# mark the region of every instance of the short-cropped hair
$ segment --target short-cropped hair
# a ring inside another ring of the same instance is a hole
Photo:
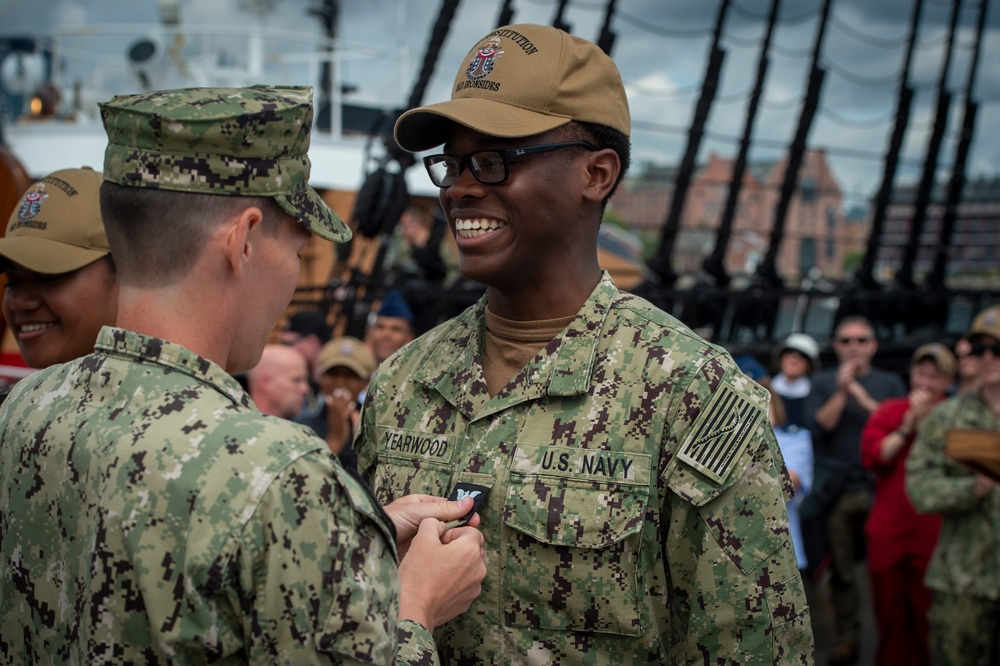
[[[169,284],[185,276],[193,266],[214,230],[226,220],[252,206],[260,208],[263,214],[262,230],[269,234],[277,233],[282,219],[287,216],[273,198],[181,192],[160,189],[128,187],[105,181],[101,187],[100,198],[101,210],[110,247],[114,256],[120,284],[135,286],[152,286]]]

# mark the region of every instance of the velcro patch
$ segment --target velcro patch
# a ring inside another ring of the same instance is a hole
[[[679,451],[677,457],[707,477],[720,484],[725,481],[737,459],[737,454],[741,453],[746,446],[752,431],[756,429],[763,416],[762,411],[746,398],[738,393],[730,385],[723,385],[715,394]]]
[[[492,488],[476,484],[459,481],[448,496],[448,500],[454,501],[458,501],[467,497],[472,497],[474,502],[473,508],[465,515],[456,521],[448,524],[449,527],[463,525],[468,522],[479,509]]]

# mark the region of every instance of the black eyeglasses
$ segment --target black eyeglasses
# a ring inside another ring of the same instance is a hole
[[[838,337],[836,341],[842,345],[847,345],[852,343],[861,344],[865,344],[869,343],[873,339],[869,336],[859,336],[857,337]]]
[[[463,166],[467,166],[478,181],[484,184],[493,185],[505,182],[509,175],[509,166],[510,160],[533,154],[544,153],[571,147],[582,147],[595,152],[600,149],[590,143],[579,141],[573,141],[513,148],[480,151],[463,156],[443,153],[424,157],[423,162],[432,182],[440,188],[449,187],[455,183],[461,174]]]
[[[1000,342],[995,341],[991,343],[979,342],[975,342],[971,345],[971,349],[969,353],[971,356],[982,357],[988,350],[996,358],[1000,358]]]

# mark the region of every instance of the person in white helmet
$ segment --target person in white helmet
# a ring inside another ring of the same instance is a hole
[[[818,343],[810,336],[803,333],[793,333],[777,344],[773,352],[774,364],[779,372],[773,377],[771,385],[774,392],[781,396],[787,415],[787,425],[801,427],[805,427],[804,403],[811,390],[811,375],[820,368],[820,357]]]

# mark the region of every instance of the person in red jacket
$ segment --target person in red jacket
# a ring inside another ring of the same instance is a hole
[[[922,419],[937,404],[943,400],[955,377],[957,362],[951,351],[941,343],[929,343],[918,348],[912,358],[909,372],[910,390],[906,397],[885,399],[870,416],[862,432],[861,447],[861,464],[875,474],[875,495],[865,528],[868,546],[867,550],[874,610],[880,632],[876,663],[891,664],[929,665],[927,613],[932,596],[923,583],[924,575],[935,546],[940,526],[940,516],[918,514],[906,494],[904,463]]]

